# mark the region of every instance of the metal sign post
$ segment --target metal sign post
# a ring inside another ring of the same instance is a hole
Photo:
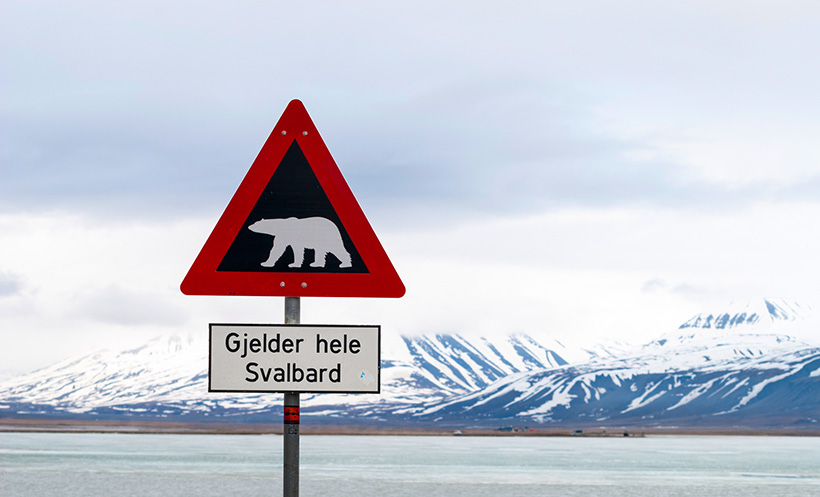
[[[300,325],[300,297],[285,297],[285,324],[245,324],[213,323],[209,324],[210,346],[208,373],[208,388],[210,392],[243,393],[264,392],[284,394],[283,429],[284,497],[298,497],[300,457],[300,393],[380,393],[380,325]]]
[[[300,456],[299,447],[300,409],[300,398],[299,393],[284,393],[284,415],[283,436],[284,440],[283,455],[284,462],[283,485],[283,497],[299,497],[299,462]],[[285,324],[300,324],[300,297],[285,297]]]

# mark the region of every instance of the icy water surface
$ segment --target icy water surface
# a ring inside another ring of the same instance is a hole
[[[481,497],[486,496],[638,497],[643,496],[744,496],[779,497],[820,496],[820,438],[795,437],[744,437],[662,436],[642,438],[597,438],[301,436],[301,496]],[[62,497],[129,496],[280,496],[282,492],[282,436],[270,435],[193,435],[0,433],[0,497],[58,496]]]

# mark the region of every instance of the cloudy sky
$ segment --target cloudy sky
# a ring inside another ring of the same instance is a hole
[[[814,2],[549,2],[259,2],[52,2],[5,0],[0,5],[0,340],[0,376],[24,372],[97,347],[131,346],[165,333],[207,333],[208,322],[282,322],[282,298],[190,297],[180,294],[178,285],[290,99],[302,100],[409,290],[403,299],[303,299],[303,323],[382,324],[385,333],[461,332],[465,333],[532,332],[575,342],[648,340],[700,312],[734,301],[773,296],[817,303],[820,247],[820,65],[820,7]]]

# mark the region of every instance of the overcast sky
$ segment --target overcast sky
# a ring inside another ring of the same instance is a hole
[[[282,322],[281,298],[186,297],[177,287],[289,100],[301,99],[409,290],[403,299],[303,299],[302,322],[329,324],[382,324],[385,333],[461,332],[465,333],[530,332],[578,342],[650,340],[699,312],[736,300],[779,296],[812,305],[818,298],[820,238],[820,67],[815,61],[820,44],[820,7],[814,2],[457,2],[132,2],[49,2],[5,0],[0,5],[0,340],[0,376],[23,372],[93,348],[138,344],[163,333],[207,333],[208,322]]]

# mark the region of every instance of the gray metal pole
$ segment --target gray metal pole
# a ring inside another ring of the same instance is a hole
[[[300,416],[300,399],[298,393],[284,393],[284,441],[283,456],[284,460],[283,491],[283,497],[299,497],[299,438]],[[285,324],[300,324],[300,297],[285,297]]]

